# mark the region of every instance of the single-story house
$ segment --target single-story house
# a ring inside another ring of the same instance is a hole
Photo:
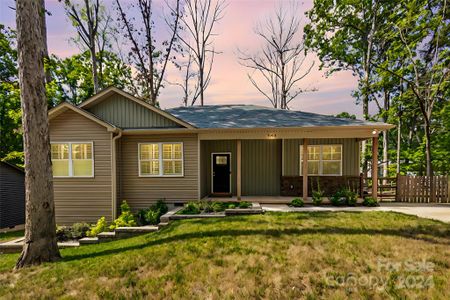
[[[214,105],[177,108],[162,110],[112,86],[100,92],[77,106],[67,103],[62,103],[49,111],[51,154],[53,168],[56,217],[58,224],[82,221],[95,222],[101,215],[110,220],[116,217],[119,204],[125,199],[134,210],[147,207],[160,199],[175,204],[210,197],[233,197],[237,199],[254,196],[270,199],[283,196],[309,196],[316,187],[318,178],[322,189],[326,190],[335,185],[346,185],[361,191],[359,164],[360,142],[372,138],[376,143],[379,132],[393,128],[390,124],[361,121],[297,111],[284,110],[252,105]],[[309,171],[303,177],[304,169]]]
[[[25,174],[23,169],[7,162],[0,161],[0,228],[11,228],[25,223]]]

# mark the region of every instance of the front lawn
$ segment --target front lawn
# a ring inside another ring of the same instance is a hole
[[[348,212],[322,212],[318,213],[267,213],[263,215],[241,216],[216,219],[193,219],[173,222],[161,231],[130,239],[60,251],[64,258],[59,262],[12,272],[18,254],[0,255],[0,298],[52,298],[64,296],[68,298],[187,298],[191,299],[268,298],[397,298],[450,299],[450,225],[443,223],[395,213],[379,212],[352,213]]]
[[[1,243],[16,239],[21,237],[24,236],[24,230],[15,231],[5,232],[1,232],[1,228],[0,231],[0,243]]]

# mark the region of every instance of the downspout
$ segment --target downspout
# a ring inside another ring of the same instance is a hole
[[[114,136],[112,139],[112,147],[111,145],[112,151],[112,220],[116,219],[117,215],[117,186],[116,165],[116,141],[122,136],[122,132],[119,128],[118,131],[118,135]]]

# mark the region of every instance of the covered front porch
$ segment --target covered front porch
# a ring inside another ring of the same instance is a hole
[[[288,203],[295,197],[302,197],[306,203],[311,202],[312,191],[317,190],[318,186],[325,192],[324,197],[331,197],[340,187],[348,187],[357,193],[361,199],[367,191],[363,190],[363,178],[360,172],[360,150],[361,142],[370,138],[376,147],[378,140],[378,131],[364,131],[353,129],[348,129],[339,131],[319,132],[300,130],[262,130],[256,133],[249,134],[243,131],[233,133],[223,132],[199,134],[199,155],[200,159],[199,170],[200,185],[199,190],[200,199],[209,199],[215,201],[243,201],[263,203]],[[372,177],[377,178],[377,154],[374,150]],[[308,174],[303,175],[302,170],[308,170]]]

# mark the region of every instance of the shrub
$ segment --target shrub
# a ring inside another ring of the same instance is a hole
[[[159,210],[161,216],[167,213],[168,211],[168,207],[166,203],[165,203],[163,199],[161,199],[157,201],[157,202],[154,206],[155,210]]]
[[[212,201],[211,201],[207,200],[209,201],[204,201],[200,202],[200,206],[199,204],[201,210],[207,213],[213,212],[214,211],[212,203]]]
[[[341,206],[346,205],[346,196],[345,191],[341,189],[342,190],[337,191],[330,199],[332,205],[337,206]]]
[[[97,222],[95,226],[91,228],[91,230],[87,232],[87,236],[95,237],[98,234],[105,231],[108,231],[108,228],[107,223],[105,217],[101,217]]]
[[[322,203],[323,199],[323,191],[312,191],[312,200],[315,205],[320,205]]]
[[[323,199],[324,192],[320,187],[320,181],[318,176],[317,179],[317,190],[313,190],[312,193],[312,200],[315,205],[319,205],[322,203]]]
[[[290,204],[291,206],[296,207],[300,207],[304,206],[304,202],[302,198],[296,198],[292,200]]]
[[[211,205],[214,212],[220,212],[225,210],[225,206],[224,203],[220,202],[213,202]]]
[[[123,201],[121,205],[121,214],[117,219],[113,221],[109,228],[113,230],[118,227],[130,227],[135,226],[137,225],[133,215],[129,206],[126,201]]]
[[[156,225],[159,223],[161,214],[159,210],[151,208],[147,210],[145,214],[145,221],[146,225]]]
[[[365,197],[363,203],[362,203],[364,206],[373,207],[379,206],[379,204],[376,200],[371,197]]]
[[[351,206],[355,206],[357,202],[357,194],[349,189],[350,188],[342,188],[332,196],[330,200],[333,205],[338,206],[348,205]]]
[[[251,207],[251,203],[250,203],[246,201],[242,201],[238,203],[239,207],[239,208],[244,209]]]
[[[58,242],[59,241],[65,241],[73,239],[80,239],[84,237],[86,237],[87,233],[90,229],[90,225],[86,223],[76,223],[71,226],[57,226],[56,234]]]
[[[191,201],[187,203],[184,208],[180,213],[185,214],[199,214],[201,210],[200,209],[200,205],[198,202],[194,201]]]
[[[230,209],[235,209],[236,207],[236,205],[234,204],[229,204],[228,207]]]
[[[74,223],[72,226],[72,238],[74,239],[78,239],[86,237],[87,233],[90,229],[90,225],[86,223]]]

